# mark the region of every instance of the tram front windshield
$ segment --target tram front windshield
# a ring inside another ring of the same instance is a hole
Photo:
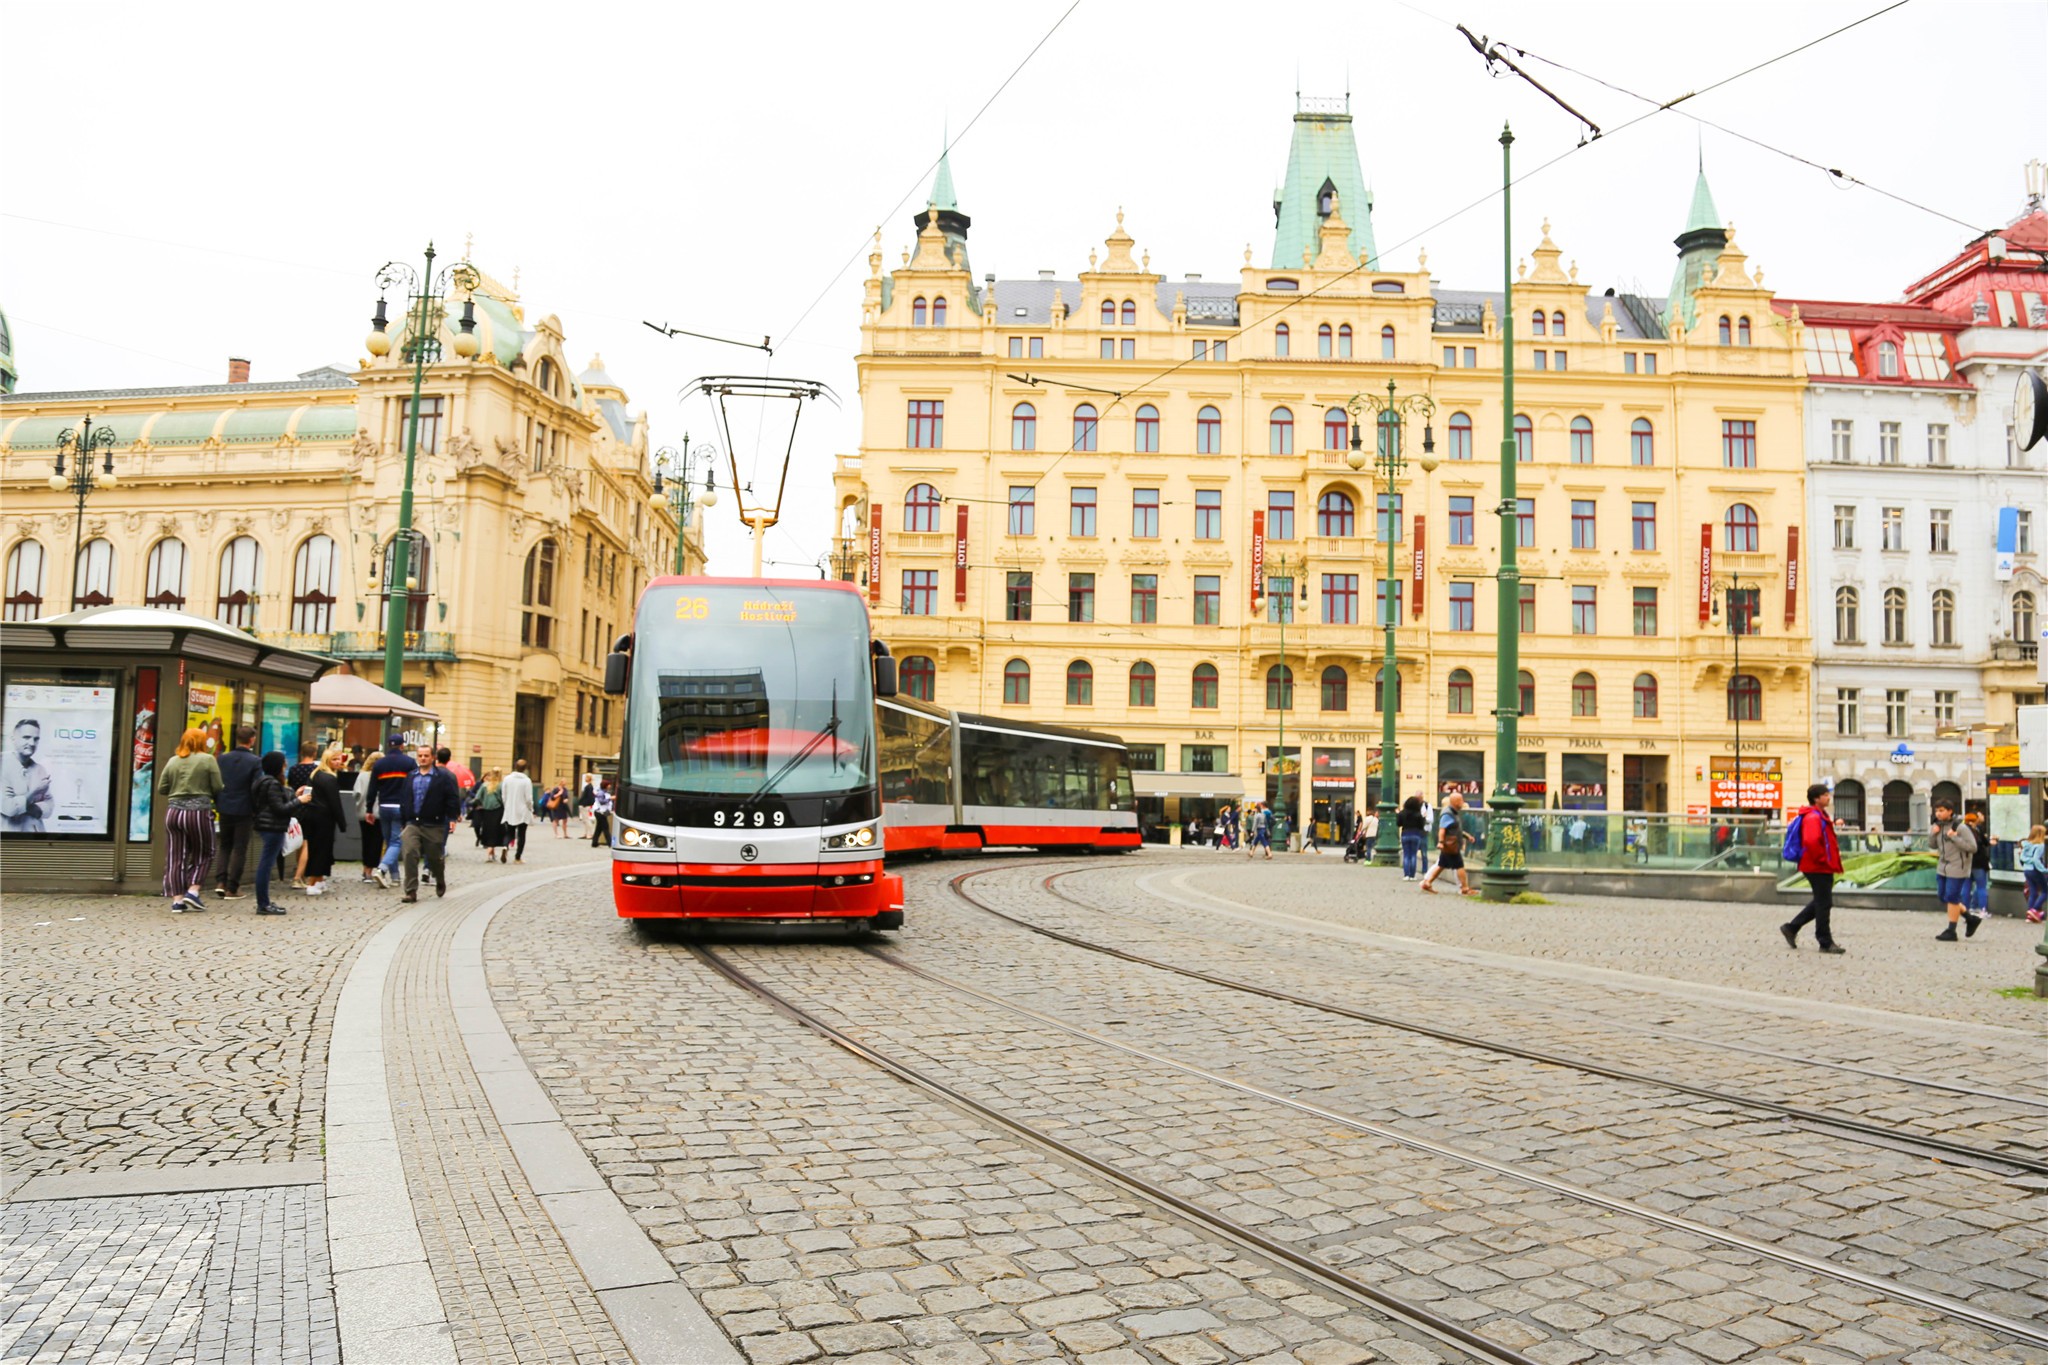
[[[642,600],[636,624],[625,737],[626,783],[642,788],[699,795],[805,797],[844,794],[874,783],[873,704],[867,616],[858,598],[848,592],[745,584],[700,584],[650,590]]]

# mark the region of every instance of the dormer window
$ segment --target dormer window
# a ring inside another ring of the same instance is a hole
[[[555,368],[551,359],[543,357],[535,369],[535,385],[545,393],[556,394],[555,378]]]
[[[1337,191],[1332,181],[1326,179],[1318,194],[1318,215],[1327,219],[1337,208]]]
[[[1884,341],[1879,344],[1879,373],[1881,377],[1896,378],[1899,374],[1899,353],[1897,343],[1890,341]]]
[[[927,326],[928,312],[927,300],[923,296],[919,296],[914,299],[912,307],[912,326],[920,328]]]

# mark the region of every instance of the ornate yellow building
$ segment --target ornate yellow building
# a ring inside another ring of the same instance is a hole
[[[109,602],[183,608],[311,652],[334,655],[381,681],[388,558],[396,525],[412,373],[402,335],[390,356],[349,369],[319,368],[285,381],[251,382],[247,362],[231,361],[228,384],[151,389],[9,394],[0,399],[0,478],[7,620],[23,620]],[[646,424],[600,361],[572,371],[557,317],[528,322],[516,292],[486,276],[476,295],[481,352],[467,361],[447,346],[425,376],[416,480],[414,598],[405,652],[405,692],[437,711],[456,758],[498,767],[525,756],[538,777],[572,773],[615,755],[620,714],[601,689],[604,652],[628,619],[642,583],[674,565],[676,522],[652,506]],[[60,433],[88,416],[115,433],[114,485],[93,491],[79,528],[72,494],[49,486]],[[702,538],[694,520],[685,539],[690,568],[702,567]]]
[[[1134,747],[1149,819],[1174,826],[1227,800],[1275,798],[1305,760],[1316,820],[1343,828],[1359,796],[1376,801],[1385,536],[1398,538],[1399,793],[1491,790],[1502,351],[1498,293],[1441,288],[1421,256],[1411,270],[1377,259],[1347,113],[1298,112],[1270,267],[1245,263],[1228,283],[1154,273],[1122,222],[1076,279],[975,280],[946,167],[900,267],[884,273],[878,237],[861,315],[862,448],[837,468],[841,576],[863,580],[908,686],[946,706],[1114,731]],[[1808,611],[1797,581],[1803,491],[1800,322],[1775,319],[1759,276],[1712,214],[1702,177],[1672,298],[1590,293],[1545,227],[1515,290],[1522,602],[1521,791],[1544,806],[1645,810],[1793,804],[1810,776]],[[1353,395],[1386,392],[1433,399],[1436,471],[1420,470],[1421,431],[1407,431],[1408,472],[1391,496],[1346,463]],[[1734,766],[1737,718],[1753,782],[1738,795]]]

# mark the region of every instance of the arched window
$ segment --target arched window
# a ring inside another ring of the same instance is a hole
[[[1385,710],[1384,686],[1386,671],[1384,666],[1374,672],[1374,712],[1383,714]],[[1393,678],[1393,710],[1398,714],[1402,708],[1402,689],[1400,674],[1396,668]]]
[[[1201,663],[1193,669],[1191,683],[1191,709],[1216,709],[1220,706],[1219,691],[1219,672],[1213,664]]]
[[[1291,710],[1293,703],[1293,676],[1290,668],[1285,665],[1275,665],[1269,668],[1266,677],[1266,709],[1276,711]]]
[[[1029,665],[1021,658],[1014,658],[1005,665],[1003,677],[1003,700],[1005,704],[1024,705],[1030,702],[1030,685],[1031,677]]]
[[[1907,594],[1903,588],[1894,587],[1886,589],[1883,598],[1882,621],[1882,641],[1888,645],[1902,645],[1908,643],[1907,616]]]
[[[1066,676],[1066,704],[1072,706],[1092,705],[1093,695],[1093,666],[1086,660],[1076,659],[1069,663]]]
[[[144,603],[148,606],[181,611],[186,606],[189,558],[185,544],[179,538],[167,537],[158,541],[151,549],[146,566]]]
[[[1290,333],[1288,325],[1284,322],[1276,324],[1274,331],[1274,353],[1276,357],[1287,357],[1290,353]]]
[[[6,621],[34,621],[42,614],[45,559],[43,548],[37,540],[22,540],[10,550],[6,564],[4,608]]]
[[[1631,424],[1631,464],[1637,466],[1652,466],[1655,461],[1653,424],[1646,418],[1637,417]]]
[[[72,605],[73,610],[112,604],[115,575],[115,555],[112,543],[103,537],[97,537],[82,544],[77,552],[74,569]]]
[[[1760,549],[1760,526],[1758,516],[1754,509],[1747,504],[1737,503],[1730,507],[1724,517],[1724,551],[1754,553]]]
[[[1072,450],[1095,452],[1097,444],[1098,412],[1092,404],[1083,403],[1074,409]]]
[[[1330,358],[1333,354],[1334,333],[1330,324],[1324,323],[1318,327],[1318,355],[1323,358]]]
[[[1739,316],[1737,323],[1737,344],[1741,346],[1748,346],[1752,344],[1751,322],[1748,316]]]
[[[1273,409],[1269,422],[1269,453],[1279,455],[1290,455],[1294,453],[1293,414],[1286,406]]]
[[[947,301],[942,295],[933,299],[931,309],[931,325],[935,328],[945,327],[947,323]]]
[[[923,296],[919,296],[914,299],[912,307],[912,322],[914,327],[923,327],[927,325],[928,314],[927,307],[927,301]]]
[[[1456,412],[1450,417],[1448,425],[1449,439],[1448,458],[1455,461],[1469,461],[1473,459],[1473,424],[1469,415],[1463,412]]]
[[[1561,338],[1565,336],[1566,332],[1565,314],[1560,310],[1552,313],[1551,321],[1552,325],[1552,334],[1554,338]]]
[[[1517,707],[1519,716],[1526,717],[1536,715],[1536,688],[1533,675],[1526,670],[1518,671],[1517,683],[1518,695]]]
[[[1546,328],[1547,318],[1545,313],[1539,309],[1532,314],[1531,323],[1531,335],[1537,337],[1542,337],[1546,335]]]
[[[2024,643],[2035,641],[2036,628],[2036,600],[2033,594],[2027,591],[2018,591],[2013,596],[2011,606],[2011,624],[2013,640]]]
[[[1858,591],[1855,587],[1845,586],[1837,589],[1834,599],[1835,611],[1835,642],[1841,644],[1860,643],[1860,600]]]
[[[1527,414],[1518,414],[1514,418],[1513,433],[1516,450],[1516,459],[1518,463],[1533,462],[1533,424]]]
[[[1760,682],[1754,675],[1736,674],[1730,680],[1727,687],[1727,711],[1729,720],[1762,721],[1762,688]]]
[[[545,392],[559,397],[556,368],[551,358],[543,357],[535,368],[535,386]],[[431,442],[423,442],[422,446],[431,452]],[[422,411],[423,423],[426,414]]]
[[[1381,342],[1381,358],[1390,360],[1395,358],[1396,333],[1394,327],[1390,325],[1384,325],[1381,330],[1380,336]]]
[[[1575,717],[1597,717],[1597,682],[1591,673],[1582,671],[1574,675],[1571,686],[1571,714]]]
[[[1318,536],[1326,537],[1348,537],[1354,535],[1355,511],[1353,500],[1345,493],[1333,490],[1324,493],[1318,498],[1317,511]]]
[[[1036,414],[1034,405],[1025,401],[1013,407],[1012,422],[1012,450],[1017,451],[1036,451]]]
[[[941,498],[935,487],[927,483],[919,483],[912,486],[905,496],[903,529],[907,532],[935,532],[939,530],[941,506]]]
[[[1881,816],[1884,830],[1889,833],[1903,833],[1909,831],[1911,801],[1913,790],[1911,784],[1903,780],[1895,779],[1886,783],[1881,794],[1882,809]]]
[[[1954,624],[1955,608],[1955,594],[1946,588],[1934,591],[1932,602],[1930,643],[1937,646],[1946,646],[1955,644]]]
[[[1930,806],[1947,805],[1950,809],[1961,812],[1963,804],[1960,786],[1952,781],[1945,780],[1934,784],[1930,793]]]
[[[1470,715],[1474,713],[1475,703],[1473,675],[1466,669],[1453,669],[1449,676],[1447,685],[1448,713],[1452,715]]]
[[[219,560],[217,607],[216,620],[233,627],[250,631],[255,626],[263,569],[261,548],[253,538],[244,535],[233,538],[222,549]]]
[[[552,538],[542,538],[529,550],[522,577],[522,646],[538,649],[552,648],[553,601],[558,554],[557,542]]]
[[[333,607],[337,599],[338,558],[335,540],[324,534],[316,534],[303,541],[295,554],[291,630],[298,633],[323,634],[332,630]]]
[[[1122,325],[1126,327],[1135,327],[1137,323],[1136,303],[1132,300],[1127,299],[1122,302],[1121,313]]]
[[[1570,463],[1588,465],[1594,463],[1594,430],[1590,419],[1582,415],[1574,418],[1570,425]]]
[[[1160,416],[1156,407],[1146,403],[1137,409],[1134,422],[1134,451],[1141,453],[1156,453],[1159,449]]]
[[[1718,336],[1719,344],[1727,346],[1732,344],[1732,325],[1730,317],[1726,315],[1721,315],[1718,320]]]
[[[1851,779],[1837,780],[1834,786],[1833,812],[1844,826],[1853,829],[1862,829],[1866,823],[1865,800],[1865,788],[1861,782]]]
[[[1198,411],[1196,426],[1196,454],[1220,454],[1222,443],[1222,425],[1220,412],[1215,406],[1205,406]]]
[[[1157,676],[1155,667],[1147,661],[1140,661],[1133,664],[1129,672],[1129,704],[1133,707],[1154,707],[1157,703]]]
[[[1881,377],[1897,377],[1899,372],[1898,348],[1895,342],[1886,341],[1879,344],[1879,372]]]
[[[1640,719],[1653,719],[1658,717],[1658,684],[1656,678],[1648,673],[1641,673],[1635,676],[1633,687],[1633,715]]]
[[[1324,449],[1330,451],[1341,451],[1347,447],[1349,431],[1348,424],[1348,415],[1345,409],[1332,407],[1326,411],[1324,425]]]
[[[911,655],[905,657],[899,666],[899,686],[904,696],[931,703],[935,697],[936,664],[929,656]]]
[[[1353,357],[1353,327],[1347,323],[1339,326],[1338,331],[1338,345],[1337,349],[1338,357],[1348,359]]]
[[[1101,308],[1101,326],[1106,327],[1114,327],[1116,323],[1116,306],[1114,300],[1104,299]]]
[[[1320,696],[1321,710],[1328,712],[1343,712],[1348,710],[1348,674],[1342,666],[1330,665],[1323,670],[1320,680]]]

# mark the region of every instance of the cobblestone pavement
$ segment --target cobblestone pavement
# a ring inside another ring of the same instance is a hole
[[[1380,1358],[1419,1362],[1444,1356],[1409,1331],[1279,1272],[858,1061],[736,992],[674,943],[643,940],[616,919],[606,899],[577,890],[508,907],[485,946],[499,1012],[585,1150],[754,1365],[780,1365],[829,1356],[938,1365],[1065,1358],[1112,1365],[1165,1361],[1186,1365],[1245,1359],[1330,1365]],[[856,950],[837,944],[789,952],[846,957]]]
[[[235,1365],[249,1361],[338,1362],[322,1200],[317,1186],[214,1193],[14,1203],[0,1215],[0,1362],[115,1360],[143,1365]]]

